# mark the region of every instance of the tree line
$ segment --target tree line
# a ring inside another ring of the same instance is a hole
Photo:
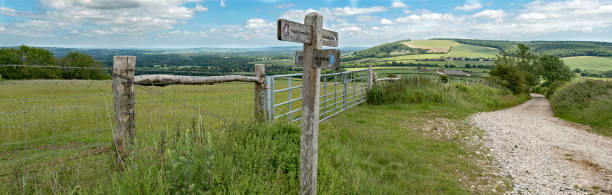
[[[546,95],[551,94],[557,88],[566,82],[570,81],[575,75],[569,67],[558,57],[554,55],[545,54],[541,55],[537,55],[530,52],[530,48],[523,44],[519,44],[513,53],[501,52],[496,58],[494,62],[494,67],[490,73],[492,80],[498,83],[516,93],[523,93],[535,88],[535,92],[542,93]]]
[[[16,48],[0,48],[0,79],[20,80],[21,79],[76,79],[99,80],[112,78],[108,70],[103,70],[104,66],[88,55],[77,52],[69,52],[63,57],[58,59],[47,49],[24,46]],[[49,66],[55,67],[35,67],[32,65]],[[24,65],[22,66],[5,66],[7,65]],[[31,67],[26,66],[31,65]]]

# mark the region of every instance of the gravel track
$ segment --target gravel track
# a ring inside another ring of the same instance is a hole
[[[554,117],[548,100],[541,95],[531,93],[532,99],[520,105],[510,108],[493,112],[479,113],[471,117],[472,123],[486,132],[484,143],[489,149],[500,169],[501,174],[511,176],[514,187],[511,194],[612,194],[612,139],[585,131],[587,127],[567,122]]]

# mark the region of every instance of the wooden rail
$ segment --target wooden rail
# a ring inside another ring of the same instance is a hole
[[[262,81],[256,77],[236,75],[214,76],[190,76],[170,75],[158,74],[156,75],[142,75],[134,77],[134,84],[145,86],[157,86],[180,85],[201,85],[206,84],[211,85],[216,83],[233,82],[252,82],[260,85]]]
[[[393,81],[400,80],[401,78],[401,76],[397,76],[399,77],[391,78],[384,78],[376,79],[376,82],[387,81]]]

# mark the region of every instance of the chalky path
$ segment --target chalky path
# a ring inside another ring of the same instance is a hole
[[[510,108],[493,112],[475,114],[471,119],[474,124],[486,132],[485,145],[490,149],[490,153],[499,165],[501,173],[512,177],[514,188],[513,194],[578,194],[597,193],[608,194],[612,193],[612,139],[585,131],[585,127],[564,121],[554,117],[548,100],[541,95],[532,94],[532,99],[520,105]]]

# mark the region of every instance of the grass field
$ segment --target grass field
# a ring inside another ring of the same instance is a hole
[[[40,80],[36,81],[0,81],[0,88],[4,93],[0,94],[0,131],[3,135],[0,139],[0,183],[9,184],[17,177],[36,180],[38,177],[56,173],[66,167],[81,172],[91,172],[90,177],[97,177],[112,168],[110,155],[106,155],[112,144],[112,130],[114,126],[114,117],[113,100],[110,81],[79,81]],[[215,129],[221,129],[233,123],[245,123],[254,119],[253,83],[231,83],[225,84],[194,86],[185,85],[162,87],[135,87],[135,96],[136,102],[135,109],[137,143],[151,146],[159,137],[161,132],[183,131],[188,128],[197,129],[200,137],[202,132]],[[346,101],[353,101],[364,95],[365,91],[355,91],[358,85],[363,87],[367,79],[362,79],[346,85],[349,93]],[[295,109],[301,107],[301,100],[274,108],[277,115],[287,112],[289,104]],[[288,92],[275,93],[275,99],[277,104],[288,100]],[[286,79],[277,79],[276,89],[286,88],[288,84]],[[300,88],[293,90],[292,99],[300,97]],[[300,79],[294,78],[291,86],[301,86]],[[32,185],[48,185],[47,181],[35,181]],[[342,92],[345,85],[336,85],[333,89]],[[75,178],[69,183],[88,185]],[[297,111],[292,115],[297,118],[301,113]],[[0,185],[0,190],[8,187]],[[329,86],[326,93],[331,93]],[[335,107],[342,107],[339,102]]]
[[[583,70],[592,70],[607,71],[612,70],[612,58],[608,57],[583,56],[578,56],[574,57],[570,57],[562,58],[563,61],[569,66],[573,69],[577,68]]]
[[[461,45],[461,44],[454,41],[448,40],[411,40],[413,41],[403,42],[403,43],[409,46],[417,48],[422,48],[426,49],[435,48],[445,48],[447,49],[451,47],[456,47]]]
[[[462,44],[462,45],[455,47],[452,48],[449,55],[451,57],[463,57],[478,58],[476,57],[485,58],[492,58],[499,54],[499,50],[492,48],[479,46]]]
[[[253,117],[253,84],[227,84],[207,86],[186,86],[152,87],[156,92],[136,87],[136,138],[137,154],[124,172],[115,172],[109,148],[112,137],[112,100],[109,82],[37,81],[0,85],[4,92],[0,97],[2,101],[2,123],[12,127],[0,129],[4,133],[0,143],[0,191],[8,193],[172,193],[193,193],[199,192],[220,193],[295,192],[297,183],[296,169],[300,130],[290,125],[258,126],[244,127]],[[466,184],[493,182],[474,179],[486,170],[473,164],[487,157],[459,158],[473,153],[459,142],[434,137],[424,132],[430,128],[432,117],[449,123],[446,118],[469,134],[474,132],[461,124],[460,119],[476,111],[497,108],[504,98],[493,101],[473,101],[478,103],[495,102],[494,107],[472,105],[471,95],[465,94],[444,100],[463,102],[459,108],[452,104],[425,103],[382,106],[359,106],[344,113],[321,125],[319,191],[325,193],[453,193],[466,194],[473,190]],[[488,97],[502,97],[502,93],[478,89]],[[438,95],[465,92],[436,90]],[[495,184],[495,188],[500,192],[508,186]],[[287,99],[279,94],[278,103]],[[284,81],[279,81],[278,88],[282,88]],[[159,93],[172,98],[163,98]],[[299,79],[293,82],[299,86]]]
[[[397,56],[384,58],[378,59],[381,61],[398,61],[407,60],[426,59],[437,59],[442,58],[446,55],[444,54],[417,54],[415,55],[407,55]]]

